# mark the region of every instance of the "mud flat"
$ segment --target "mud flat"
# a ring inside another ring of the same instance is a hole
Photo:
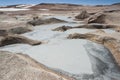
[[[70,33],[55,31],[50,30],[55,27],[57,27],[57,23],[54,27],[51,23],[51,27],[47,25],[40,26],[36,26],[35,30],[34,31],[23,34],[24,36],[37,40],[43,40],[43,41],[47,40],[49,42],[41,45],[33,46],[22,44],[18,44],[1,47],[0,50],[4,51],[8,51],[17,53],[21,53],[20,52],[28,55],[38,61],[38,62],[43,64],[49,67],[58,72],[62,73],[63,75],[67,75],[70,77],[72,77],[78,80],[82,79],[83,80],[87,79],[87,80],[91,79],[92,80],[100,79],[98,80],[104,80],[109,79],[107,80],[117,79],[119,80],[119,68],[116,66],[118,66],[115,61],[112,55],[110,55],[111,53],[109,50],[102,45],[98,44],[85,40],[81,39],[77,40],[73,39],[73,40],[66,39],[66,38],[69,34]],[[44,32],[44,34],[40,37],[37,36],[39,35],[40,35],[43,30]],[[69,31],[71,34],[72,32],[75,33],[73,31]],[[31,36],[26,36],[26,34],[29,35]],[[88,32],[89,30],[88,31],[84,31],[84,32]],[[57,36],[54,35],[58,34],[57,35]],[[34,35],[36,35],[36,36],[32,36]],[[113,72],[110,71],[113,70]],[[49,35],[51,36],[46,36]],[[83,38],[86,39],[88,38]],[[102,66],[104,67],[99,67]],[[32,32],[32,35],[31,34]],[[54,34],[51,34],[52,33]],[[112,67],[109,67],[110,66]]]
[[[20,10],[18,11],[10,10],[12,11],[3,11],[0,16],[1,18],[0,26],[1,32],[0,36],[1,40],[0,55],[0,79],[3,80],[18,80],[22,79],[29,80],[33,79],[40,80],[38,79],[45,80],[120,80],[120,57],[119,52],[120,54],[119,48],[120,44],[119,33],[120,28],[119,27],[119,15],[116,16],[116,14],[119,14],[119,11],[106,12],[105,9],[107,9],[111,6],[98,7],[94,6],[82,6],[76,5],[58,4],[52,5],[54,4],[38,4],[40,5],[35,5],[25,9],[29,9],[24,12]],[[75,18],[81,9],[87,9],[81,14],[77,16],[81,19],[77,20]],[[63,9],[60,9],[59,5],[63,7]],[[70,6],[72,8],[67,10]],[[103,14],[99,14],[100,11]],[[19,29],[21,30],[19,33]],[[7,9],[2,8],[5,10]],[[42,7],[45,6],[45,8]]]

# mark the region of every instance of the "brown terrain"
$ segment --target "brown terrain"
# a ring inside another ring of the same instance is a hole
[[[110,50],[120,68],[120,4],[106,5],[87,6],[71,4],[56,4],[40,3],[42,4],[35,5],[31,7],[28,8],[31,10],[21,11],[1,11],[0,14],[0,47],[7,45],[19,43],[32,45],[32,46],[41,44],[43,43],[42,41],[32,40],[28,38],[21,35],[21,34],[26,33],[32,31],[35,26],[38,25],[49,24],[58,23],[62,23],[66,22],[66,21],[53,18],[45,19],[44,16],[55,15],[66,15],[70,17],[74,18],[75,21],[82,21],[83,25],[75,26],[60,26],[57,28],[53,29],[53,31],[60,31],[64,32],[70,29],[84,28],[91,29],[97,29],[97,31],[81,34],[77,33],[71,34],[66,38],[71,39],[86,39],[97,43],[102,44]],[[30,57],[28,55],[20,54],[13,53],[5,51],[0,51],[0,80],[75,80],[75,79],[67,75],[58,72],[54,70],[49,68],[42,64],[34,60]],[[112,29],[116,32],[114,33],[107,33],[100,29]],[[15,7],[19,5],[13,5],[5,7],[0,7],[3,8],[17,8]]]

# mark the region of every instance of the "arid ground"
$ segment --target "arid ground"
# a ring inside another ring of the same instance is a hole
[[[2,7],[0,7],[0,80],[120,80],[120,3],[108,5],[96,5],[96,6],[69,4],[62,4],[43,3],[35,5],[13,5]]]

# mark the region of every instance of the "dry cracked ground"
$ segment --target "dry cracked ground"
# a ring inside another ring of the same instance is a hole
[[[52,4],[42,3],[37,5],[12,5],[4,7],[0,7],[0,80],[120,80],[120,3],[109,5],[105,5],[87,6],[71,4]]]

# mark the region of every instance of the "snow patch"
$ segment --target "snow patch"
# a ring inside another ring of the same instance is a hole
[[[14,8],[0,8],[0,11],[23,11],[21,10],[25,11],[23,10],[28,10],[30,9],[26,9]]]

